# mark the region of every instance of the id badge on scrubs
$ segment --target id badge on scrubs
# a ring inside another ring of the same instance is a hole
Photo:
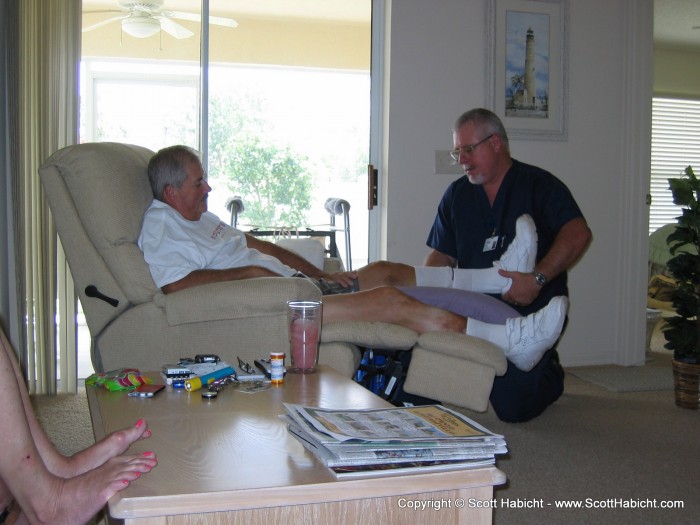
[[[497,248],[499,236],[494,236],[487,238],[485,241],[484,246],[482,251],[485,252],[492,251]]]

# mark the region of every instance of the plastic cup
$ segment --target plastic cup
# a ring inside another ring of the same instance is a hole
[[[322,303],[318,301],[288,301],[288,308],[289,338],[290,343],[291,373],[309,374],[315,373],[318,360],[318,349],[320,338],[322,311]]]

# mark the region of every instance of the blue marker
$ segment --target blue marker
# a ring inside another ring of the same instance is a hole
[[[185,389],[190,392],[195,391],[219,379],[235,374],[235,370],[231,367],[226,367],[202,376],[195,377],[185,380]]]

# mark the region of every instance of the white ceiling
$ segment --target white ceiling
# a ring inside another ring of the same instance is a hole
[[[682,49],[700,52],[700,0],[654,0],[654,37],[655,45],[659,47]]]

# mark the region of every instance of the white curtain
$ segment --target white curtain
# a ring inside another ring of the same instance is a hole
[[[7,242],[10,258],[15,262],[16,298],[17,310],[14,319],[7,319],[5,323],[18,325],[16,344],[31,393],[53,393],[57,391],[58,335],[61,341],[62,390],[75,391],[75,299],[72,285],[63,268],[57,281],[57,254],[61,256],[54,225],[44,198],[37,169],[54,151],[78,141],[78,77],[80,53],[81,0],[7,0],[3,23],[7,48],[4,76],[7,83],[7,119],[8,131],[3,149],[9,152],[8,176],[12,195],[11,203],[12,243]]]

